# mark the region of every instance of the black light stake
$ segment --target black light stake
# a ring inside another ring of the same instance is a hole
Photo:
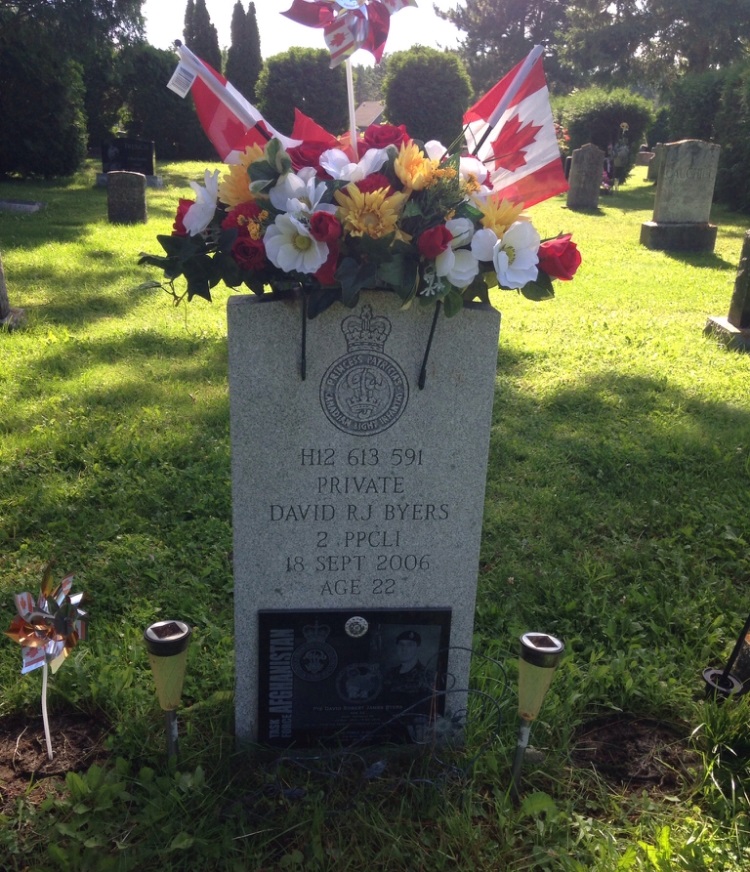
[[[745,689],[745,684],[750,678],[750,617],[749,615],[736,641],[732,652],[724,668],[720,669],[708,668],[703,672],[707,695],[719,699],[724,699],[742,694]]]
[[[165,716],[167,735],[167,753],[169,758],[176,757],[178,733],[176,711],[180,703],[186,666],[187,652],[191,634],[191,628],[180,620],[167,620],[151,624],[144,633],[144,637],[155,682],[160,707],[165,711]]]
[[[564,644],[553,636],[542,633],[526,633],[520,638],[521,646],[519,666],[519,700],[518,707],[520,723],[516,752],[513,765],[511,790],[514,800],[518,801],[522,762],[529,740],[531,725],[539,713],[564,649]]]

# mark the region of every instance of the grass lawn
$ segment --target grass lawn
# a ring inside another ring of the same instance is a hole
[[[0,338],[0,618],[11,623],[14,593],[36,590],[49,558],[87,594],[91,635],[50,682],[51,719],[76,710],[109,723],[104,762],[6,803],[0,822],[0,865],[7,870],[582,870],[744,870],[750,867],[749,705],[744,698],[721,705],[704,700],[702,670],[725,663],[750,607],[750,355],[729,351],[702,332],[708,315],[727,315],[747,218],[715,207],[718,239],[714,255],[656,253],[639,245],[640,223],[651,218],[654,190],[641,168],[595,212],[569,212],[561,196],[530,210],[542,237],[572,231],[585,260],[573,283],[556,282],[556,300],[535,304],[510,291],[494,293],[502,318],[477,606],[475,649],[507,666],[508,680],[492,661],[476,658],[474,684],[496,698],[503,721],[477,710],[466,751],[450,759],[392,760],[375,751],[308,761],[239,758],[234,752],[231,540],[225,291],[176,309],[162,292],[135,289],[158,272],[136,266],[139,251],[160,252],[155,235],[170,231],[178,196],[191,196],[187,180],[202,178],[204,164],[161,165],[165,189],[148,191],[149,224],[129,227],[108,224],[105,190],[94,188],[95,165],[63,182],[0,182],[0,199],[40,200],[46,208],[34,214],[0,213],[0,244],[11,304],[26,310],[26,326]],[[592,718],[619,712],[659,720],[685,738],[684,772],[659,785],[649,781],[619,782],[580,762],[573,750],[578,729]],[[517,637],[526,630],[544,630],[565,639],[567,652],[533,732],[519,809],[507,796],[516,729],[515,692]],[[164,732],[141,634],[149,622],[178,616],[194,628],[180,719],[182,756],[176,768],[164,762]],[[39,715],[40,671],[21,678],[19,648],[8,640],[0,646],[0,715]]]

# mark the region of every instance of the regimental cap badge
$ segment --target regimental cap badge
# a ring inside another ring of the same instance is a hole
[[[327,625],[320,625],[317,621],[313,624],[305,625],[303,628],[303,632],[306,642],[311,643],[323,644],[330,633],[330,627]]]
[[[362,307],[360,316],[353,315],[344,319],[341,326],[346,339],[348,351],[368,351],[383,352],[385,344],[391,330],[391,324],[387,318],[380,316],[373,317],[372,309],[368,304]]]

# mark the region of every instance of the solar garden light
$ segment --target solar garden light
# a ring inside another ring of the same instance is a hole
[[[165,620],[151,625],[144,631],[144,638],[155,683],[160,707],[165,713],[167,737],[167,753],[170,758],[177,755],[177,738],[178,732],[176,710],[180,703],[186,666],[187,652],[191,634],[191,628],[180,620]]]
[[[520,637],[521,648],[519,666],[518,708],[520,720],[520,725],[516,750],[512,772],[512,793],[514,800],[518,799],[522,764],[525,751],[528,745],[531,726],[539,713],[564,649],[564,644],[553,636],[542,633],[527,633]]]
[[[728,660],[723,669],[707,668],[703,673],[707,695],[721,701],[730,697],[741,695],[746,690],[745,685],[750,677],[750,615],[745,623]]]

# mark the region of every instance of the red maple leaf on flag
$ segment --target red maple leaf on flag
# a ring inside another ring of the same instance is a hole
[[[330,45],[334,47],[338,47],[342,45],[346,38],[343,33],[340,32],[333,35],[329,41]]]
[[[497,138],[491,142],[492,156],[495,162],[495,169],[503,168],[511,172],[527,164],[524,150],[533,144],[536,138],[536,134],[541,130],[542,126],[536,126],[530,121],[523,127],[517,114],[503,125]]]

